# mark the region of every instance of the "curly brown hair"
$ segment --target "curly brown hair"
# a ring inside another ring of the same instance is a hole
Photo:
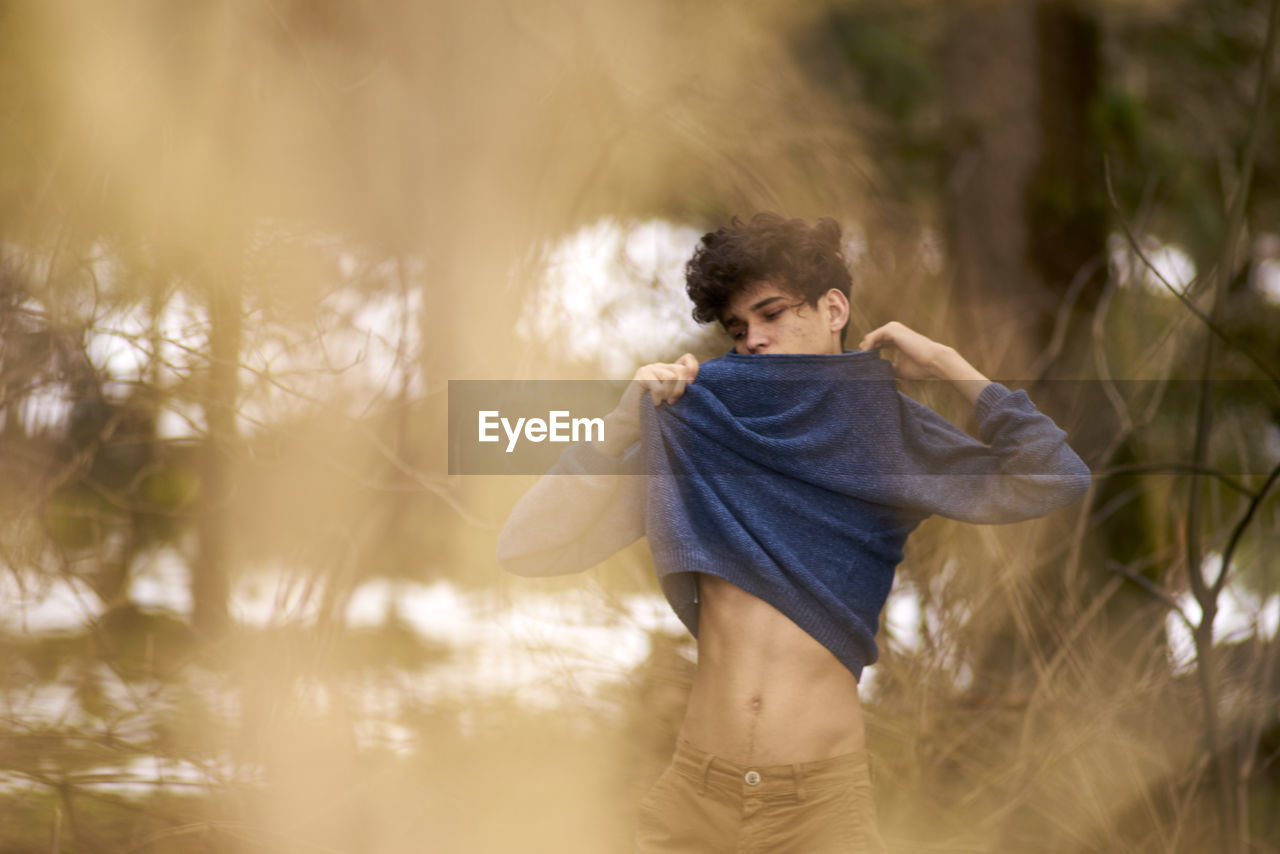
[[[852,283],[841,249],[841,227],[834,219],[823,217],[811,224],[801,219],[787,219],[773,212],[760,212],[745,223],[735,216],[727,226],[704,235],[686,267],[686,291],[694,304],[693,318],[702,324],[721,320],[728,305],[737,294],[761,281],[767,281],[802,298],[812,307],[829,289],[836,288],[849,297]],[[840,332],[843,342],[848,323]]]

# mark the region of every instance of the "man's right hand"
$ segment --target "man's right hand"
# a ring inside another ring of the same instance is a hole
[[[647,393],[655,406],[665,403],[672,404],[682,396],[688,384],[694,381],[698,372],[698,362],[692,354],[686,353],[673,363],[654,363],[642,366],[636,372],[615,409],[605,419],[604,439],[599,448],[610,456],[618,457],[631,445],[639,439],[639,406],[642,396]]]

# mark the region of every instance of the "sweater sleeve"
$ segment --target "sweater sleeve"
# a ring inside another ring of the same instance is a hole
[[[497,540],[498,562],[510,572],[525,576],[549,576],[580,572],[593,567],[644,534],[645,478],[640,474],[641,456],[638,443],[627,450],[621,459],[610,457],[587,443],[568,447],[556,462],[515,505]]]
[[[1023,391],[1014,392],[994,381],[985,387],[974,404],[981,442],[973,438],[928,408],[901,394],[904,438],[918,474],[909,476],[905,487],[920,510],[963,521],[982,524],[1014,522],[1038,517],[1079,500],[1090,487],[1090,470],[1067,443],[1067,434],[1037,409]]]

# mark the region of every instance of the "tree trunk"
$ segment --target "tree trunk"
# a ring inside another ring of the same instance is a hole
[[[953,7],[942,46],[941,67],[944,88],[945,138],[949,162],[943,190],[945,223],[952,257],[960,328],[982,334],[966,336],[975,343],[974,360],[996,376],[1009,377],[1030,363],[1035,342],[1030,333],[1049,310],[1043,279],[1032,265],[1027,196],[1040,159],[1039,96],[1036,71],[1038,60],[1034,6],[1026,3],[964,3]]]
[[[1106,286],[1106,241],[1109,224],[1101,167],[1091,140],[1089,113],[1099,92],[1099,28],[1086,12],[1070,2],[967,3],[954,8],[942,50],[950,164],[944,189],[945,217],[954,266],[960,338],[976,343],[974,360],[995,378],[1046,380],[1033,389],[1035,401],[1070,433],[1072,445],[1086,460],[1094,460],[1116,433],[1093,396],[1092,369],[1090,322]],[[1092,626],[1107,632],[1101,647],[1116,650],[1117,678],[1152,652],[1151,639],[1134,637],[1146,624],[1133,618],[1135,610],[1154,607],[1144,592],[1126,584],[1108,602]],[[1085,560],[1076,576],[1051,567],[1029,585],[1036,605],[1059,608],[1062,613],[1045,613],[1059,622],[1072,619],[1113,577],[1100,560]],[[975,688],[1001,695],[1031,675],[1012,617],[980,660]],[[1125,562],[1149,553],[1141,498],[1123,507],[1108,528],[1089,535],[1083,553],[1104,554]],[[1045,636],[1035,645],[1052,655],[1054,640]],[[1061,348],[1051,352],[1048,347],[1061,325]],[[1102,492],[1133,486],[1102,483]]]
[[[197,528],[198,546],[192,572],[193,626],[205,640],[215,639],[224,633],[228,624],[229,581],[233,551],[234,535],[230,512],[235,490],[233,476],[236,449],[238,442],[236,419],[239,388],[238,376],[241,335],[241,278],[239,245],[234,250],[221,253],[209,289],[210,326],[208,387],[203,407],[208,433],[202,452],[201,469],[202,486]]]

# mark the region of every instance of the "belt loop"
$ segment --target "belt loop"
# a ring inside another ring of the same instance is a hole
[[[803,772],[800,764],[797,763],[792,765],[793,774],[793,778],[795,785],[796,800],[801,801],[805,800],[803,785]]]
[[[702,766],[699,786],[697,792],[700,796],[706,793],[707,780],[711,764],[715,758],[713,754],[708,754]]]

